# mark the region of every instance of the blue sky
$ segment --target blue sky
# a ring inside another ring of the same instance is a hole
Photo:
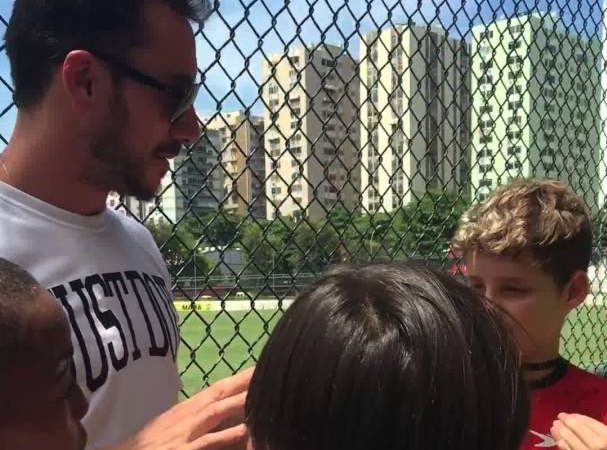
[[[221,0],[218,13],[210,18],[197,38],[198,66],[205,75],[205,85],[196,103],[197,110],[202,114],[211,114],[219,110],[227,111],[251,107],[254,113],[262,113],[261,105],[257,102],[262,63],[265,55],[283,51],[287,44],[316,43],[322,40],[333,44],[348,45],[348,51],[357,58],[360,34],[394,23],[403,22],[411,18],[418,24],[441,23],[451,36],[468,38],[471,26],[492,21],[497,18],[533,11],[558,12],[566,26],[573,27],[580,33],[602,34],[600,0],[434,0],[438,6],[430,0],[264,0]],[[14,124],[15,114],[14,108],[0,118],[0,135],[7,139]],[[0,112],[11,103],[10,91],[0,84]],[[0,56],[0,77],[10,81],[10,72],[4,52]],[[8,21],[13,0],[0,0],[0,16]],[[4,34],[4,25],[0,23],[0,31]],[[248,72],[244,70],[247,60],[249,64]],[[218,103],[210,93],[223,102]],[[0,140],[0,150],[4,146]]]

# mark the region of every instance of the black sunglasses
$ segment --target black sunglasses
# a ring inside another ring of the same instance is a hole
[[[188,86],[182,87],[171,86],[158,80],[157,79],[138,70],[116,57],[97,51],[93,51],[89,50],[90,53],[109,64],[115,69],[121,72],[122,74],[139,83],[159,90],[168,94],[176,100],[177,105],[170,119],[170,123],[174,123],[192,107],[201,86],[203,82],[194,83]]]

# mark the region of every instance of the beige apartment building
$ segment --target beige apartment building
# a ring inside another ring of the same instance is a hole
[[[469,52],[465,41],[449,38],[443,29],[404,24],[391,28],[370,32],[362,37],[360,49],[361,59],[360,66],[361,144],[363,169],[361,174],[363,211],[373,213],[377,211],[388,212],[408,203],[413,197],[431,189],[467,190],[469,163],[467,152],[470,130]]]
[[[265,155],[263,135],[263,117],[249,115],[243,111],[235,111],[217,115],[210,119],[201,118],[205,128],[219,132],[220,148],[220,158],[224,172],[223,181],[224,201],[220,208],[243,216],[253,216],[257,218],[266,218],[266,201],[264,184],[265,180]]]
[[[356,61],[339,46],[323,44],[317,46],[303,46],[290,49],[287,54],[273,54],[263,65],[263,101],[265,105],[264,125],[265,129],[266,177],[267,217],[285,216],[322,218],[328,210],[339,204],[350,210],[356,210],[360,203],[360,158],[359,154],[360,130],[358,119],[359,80]]]

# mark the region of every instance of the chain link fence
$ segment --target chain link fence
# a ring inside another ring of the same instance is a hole
[[[300,0],[239,0],[214,3],[214,13],[196,33],[199,70],[204,84],[196,104],[204,137],[173,160],[154,203],[111,195],[108,204],[138,218],[153,232],[173,276],[175,303],[179,311],[182,342],[179,358],[186,396],[218,378],[252,364],[277,319],[298,292],[332,264],[350,261],[416,258],[457,273],[458,263],[448,249],[460,213],[504,182],[523,175],[564,179],[584,197],[593,211],[596,243],[591,270],[592,292],[586,303],[570,316],[563,338],[563,353],[575,363],[592,367],[607,362],[604,298],[607,289],[605,269],[605,174],[603,155],[606,142],[604,88],[606,84],[603,5],[597,0],[512,1]],[[8,64],[3,53],[0,63],[0,138],[6,143],[15,119]],[[4,4],[0,19],[6,26],[11,4]]]

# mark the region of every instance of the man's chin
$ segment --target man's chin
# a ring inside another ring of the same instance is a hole
[[[132,197],[140,201],[144,202],[148,202],[154,200],[156,196],[160,189],[160,185],[153,187],[149,186],[145,186],[142,184],[138,184],[136,185],[131,185],[119,191],[120,196],[127,196]]]

